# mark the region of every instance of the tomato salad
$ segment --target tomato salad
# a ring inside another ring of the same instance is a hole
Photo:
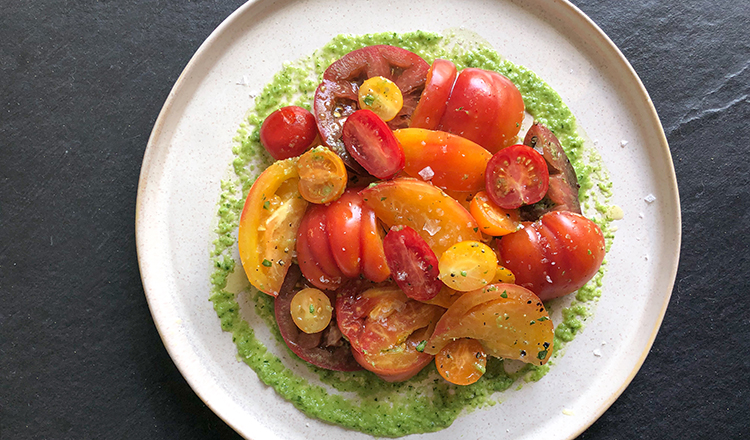
[[[470,67],[459,71],[451,61],[437,59],[431,65],[412,52],[394,46],[378,45],[355,50],[329,65],[315,93],[312,113],[300,107],[284,107],[267,116],[260,129],[260,141],[275,160],[251,186],[240,219],[238,240],[241,263],[252,286],[275,298],[275,316],[284,340],[294,353],[317,367],[343,372],[364,368],[389,382],[406,380],[434,361],[440,375],[453,384],[473,384],[483,375],[488,355],[543,366],[552,355],[554,326],[543,302],[576,291],[596,274],[605,256],[605,240],[599,227],[581,214],[576,173],[554,133],[536,122],[517,144],[525,104],[515,84],[497,72]]]

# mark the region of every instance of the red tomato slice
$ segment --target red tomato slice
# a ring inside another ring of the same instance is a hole
[[[427,301],[433,299],[439,292],[443,286],[443,282],[438,277],[439,273],[438,260],[434,252],[415,230],[407,226],[395,226],[386,234],[383,244],[386,260],[394,280],[409,298],[421,301]]]
[[[336,302],[336,314],[341,332],[350,341],[354,358],[366,369],[373,372],[383,379],[390,382],[406,380],[417,373],[432,360],[432,356],[417,350],[417,346],[428,338],[444,310],[437,306],[426,304],[410,299],[395,285],[385,286],[357,281],[352,281],[338,291]]]
[[[343,195],[329,206],[327,213],[327,229],[330,245],[334,259],[344,276],[352,278],[359,276],[361,272],[361,229],[363,200],[355,190],[347,190]]]
[[[306,109],[296,106],[287,106],[273,112],[263,122],[260,129],[260,141],[270,155],[277,160],[281,160],[300,155],[311,146],[318,133],[314,116]]]
[[[515,85],[507,78],[495,72],[472,68],[466,68],[459,73],[448,100],[445,112],[437,129],[465,137],[477,143],[493,153],[516,142],[516,138],[524,115],[524,105],[522,97]]]
[[[379,225],[374,211],[368,205],[362,204],[361,246],[362,272],[367,279],[376,282],[380,282],[384,281],[389,277],[391,273],[386,261],[383,244],[383,234],[382,229]]]
[[[343,275],[335,261],[329,242],[327,231],[326,211],[327,207],[319,205],[311,205],[306,212],[299,227],[297,241],[297,260],[305,278],[318,288],[334,290],[341,285]]]
[[[500,255],[500,264],[507,268],[515,275],[517,284],[532,291],[544,301],[571,293],[580,288],[596,274],[603,260],[605,253],[605,242],[600,229],[595,223],[578,214],[565,211],[555,211],[544,215],[537,221],[516,232],[503,237],[498,244],[498,251]]]
[[[335,314],[327,328],[321,332],[308,335],[301,331],[293,321],[290,312],[290,305],[295,294],[300,290],[294,288],[300,277],[300,269],[293,265],[289,270],[278,295],[274,301],[274,312],[280,333],[287,345],[297,356],[310,363],[321,368],[338,371],[356,371],[362,368],[352,355],[350,345],[342,336],[335,319]]]
[[[349,154],[370,174],[380,179],[390,179],[404,167],[405,160],[404,153],[390,129],[383,120],[370,110],[357,110],[346,121],[343,128],[342,140]]]
[[[411,118],[409,127],[429,129],[433,130],[437,128],[446,109],[448,99],[457,76],[457,70],[455,66],[452,62],[440,59],[436,59],[428,71],[424,90]]]
[[[492,201],[503,209],[514,209],[526,204],[536,203],[543,198],[549,188],[549,175],[546,163],[541,155],[532,148],[522,145],[515,145],[499,151],[489,160],[485,174],[486,192]]]
[[[421,57],[407,50],[392,46],[377,45],[363,48],[351,52],[329,66],[323,76],[323,80],[316,91],[314,101],[314,115],[323,142],[340,155],[346,164],[355,171],[361,172],[362,168],[348,154],[341,138],[344,121],[359,108],[358,101],[358,89],[365,79],[376,76],[382,76],[394,82],[403,94],[403,107],[397,116],[387,124],[393,129],[406,127],[423,89],[429,65]]]

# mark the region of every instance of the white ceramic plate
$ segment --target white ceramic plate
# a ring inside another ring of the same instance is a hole
[[[461,416],[451,427],[424,438],[536,438],[559,439],[575,437],[597,419],[623,391],[644,361],[665,313],[676,273],[680,242],[680,207],[671,156],[656,112],[637,75],[612,42],[581,12],[565,1],[414,0],[406,2],[314,0],[306,1],[251,1],[236,11],[201,46],[171,91],[149,140],[140,177],[136,217],[137,248],[142,279],[153,317],[170,355],[192,388],[214,411],[243,436],[253,439],[293,439],[304,438],[355,439],[368,436],[308,418],[259,381],[253,370],[237,359],[230,333],[223,333],[209,299],[209,256],[220,183],[232,158],[231,142],[252,101],[251,94],[259,92],[284,62],[308,55],[338,33],[359,34],[384,31],[441,30],[464,27],[478,33],[510,60],[533,70],[559,92],[602,157],[614,183],[613,203],[625,210],[610,253],[603,294],[595,314],[544,379],[503,395],[503,404]],[[649,194],[656,198],[650,203],[644,200]]]

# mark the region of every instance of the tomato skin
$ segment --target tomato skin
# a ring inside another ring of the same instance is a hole
[[[486,193],[495,204],[504,209],[514,209],[540,201],[545,195],[549,187],[549,173],[543,157],[536,150],[521,144],[508,147],[494,154],[488,163],[485,173]]]
[[[263,122],[260,129],[260,141],[270,155],[277,160],[281,160],[300,155],[311,146],[318,134],[317,127],[314,116],[306,109],[296,106],[287,106],[273,112]]]
[[[554,332],[553,324],[540,299],[532,292],[520,286],[512,284],[491,284],[481,289],[465,293],[452,304],[441,318],[425,347],[425,352],[436,354],[452,341],[459,338],[469,338],[478,340],[484,348],[486,353],[496,357],[520,360],[524,362],[542,365],[548,361],[552,353]]]
[[[361,234],[362,212],[362,199],[354,190],[347,190],[343,195],[329,206],[327,213],[327,228],[330,245],[336,263],[344,276],[351,278],[357,277],[361,272]]]
[[[460,203],[448,196],[438,188],[429,183],[410,178],[398,178],[372,185],[360,192],[366,204],[374,210],[378,218],[389,227],[400,225],[410,226],[424,239],[436,255],[440,255],[450,246],[460,241],[481,239],[481,234],[474,219]]]
[[[386,235],[383,244],[386,260],[394,280],[409,298],[421,301],[427,301],[433,299],[442,288],[442,283],[439,278],[438,260],[435,254],[429,246],[419,235],[415,230],[407,226],[393,226]]]
[[[430,355],[416,350],[417,345],[428,338],[443,312],[442,308],[410,299],[395,285],[379,285],[353,280],[338,291],[335,310],[340,330],[351,344],[353,357],[366,369],[373,372],[382,379],[391,382],[406,380],[416,374],[434,358]]]
[[[539,220],[514,233],[501,238],[498,244],[501,264],[506,267],[515,275],[517,284],[527,288],[535,293],[544,301],[562,296],[578,290],[596,274],[603,260],[605,253],[605,242],[600,228],[592,221],[578,214],[565,211],[555,211],[546,214]]]
[[[390,129],[383,120],[370,110],[358,110],[347,119],[343,126],[342,139],[349,154],[370,174],[380,179],[390,179],[404,167],[405,161],[404,153]]]
[[[436,59],[428,71],[424,90],[411,118],[409,127],[429,129],[433,130],[437,128],[446,109],[448,99],[458,74],[455,65],[448,60]]]
[[[261,291],[272,296],[277,296],[291,262],[296,243],[297,232],[308,204],[300,195],[297,186],[299,181],[296,165],[296,157],[281,161],[277,161],[261,173],[249,191],[241,214],[238,235],[238,244],[241,263],[250,283]]]
[[[343,122],[359,108],[358,101],[358,89],[365,79],[377,76],[382,76],[394,82],[403,93],[403,105],[401,110],[393,120],[389,121],[388,125],[391,129],[406,128],[423,88],[429,66],[421,57],[405,49],[386,45],[376,45],[362,48],[349,53],[330,65],[323,75],[323,80],[316,90],[314,101],[314,116],[323,142],[342,157],[347,166],[357,172],[363,173],[362,167],[350,157],[341,139]]]
[[[467,139],[445,132],[414,128],[395,130],[394,135],[403,150],[405,157],[405,163],[404,170],[409,176],[429,180],[435,185],[446,190],[468,192],[477,191],[484,188],[485,180],[484,171],[492,155],[485,149],[479,145]],[[419,174],[428,166],[434,175],[429,179],[425,179]]]
[[[297,260],[301,270],[306,279],[316,287],[326,290],[335,290],[342,284],[343,274],[336,263],[330,245],[327,232],[326,207],[321,205],[311,205],[306,212],[299,227],[297,238]]]
[[[465,137],[481,145],[492,153],[515,143],[524,115],[524,105],[522,97],[515,85],[507,78],[495,72],[472,68],[466,68],[459,73],[450,95],[438,129]]]

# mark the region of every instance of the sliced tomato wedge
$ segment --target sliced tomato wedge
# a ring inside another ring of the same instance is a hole
[[[349,278],[357,277],[361,272],[361,248],[362,198],[353,190],[348,190],[338,199],[329,206],[327,213],[327,230],[333,257],[342,273]]]
[[[387,125],[393,129],[406,128],[424,87],[429,64],[416,54],[401,48],[385,45],[377,45],[362,48],[351,52],[335,62],[324,72],[323,79],[315,93],[314,104],[314,115],[323,142],[340,155],[346,164],[355,171],[362,172],[362,167],[349,156],[341,138],[343,126],[346,119],[359,108],[358,99],[359,86],[368,78],[381,76],[394,82],[403,94],[403,105],[399,113]]]
[[[457,76],[457,70],[455,66],[452,62],[441,59],[436,59],[428,71],[424,90],[411,118],[409,127],[429,129],[433,130],[437,128],[446,109],[448,99]]]
[[[421,301],[427,301],[433,299],[439,292],[444,284],[438,277],[439,273],[438,260],[435,254],[429,246],[412,227],[404,226],[395,226],[386,234],[383,244],[386,260],[394,280],[409,298]]]
[[[502,149],[493,156],[488,163],[485,174],[486,192],[491,200],[502,209],[515,209],[521,206],[535,203],[541,200],[547,192],[549,185],[549,174],[546,163],[541,155],[532,148],[520,144]]]
[[[326,207],[319,205],[311,205],[305,214],[299,227],[297,239],[297,260],[300,268],[306,279],[315,286],[321,289],[335,290],[342,284],[343,276],[333,256],[330,245],[327,232]]]
[[[390,179],[404,167],[405,161],[404,152],[390,129],[383,120],[370,110],[358,110],[347,119],[343,127],[342,139],[349,154],[370,174],[380,179]]]

